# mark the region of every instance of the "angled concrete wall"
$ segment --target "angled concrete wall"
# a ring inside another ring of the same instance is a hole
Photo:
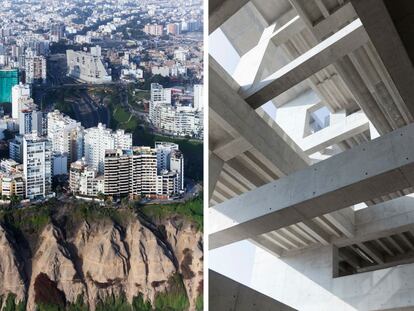
[[[239,283],[216,272],[209,270],[209,309],[216,311],[294,311],[295,309],[289,307],[279,302],[248,287]]]

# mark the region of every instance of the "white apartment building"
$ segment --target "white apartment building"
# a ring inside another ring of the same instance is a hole
[[[179,191],[179,185],[178,176],[176,172],[170,172],[165,170],[161,172],[161,174],[157,176],[157,195],[170,197],[178,193]]]
[[[157,154],[157,169],[158,173],[159,173],[164,170],[170,170],[170,163],[171,153],[175,150],[179,150],[179,145],[175,143],[167,142],[155,142],[155,147]]]
[[[177,180],[178,190],[184,190],[184,157],[182,153],[179,149],[179,145],[174,143],[166,142],[155,142],[155,147],[157,155],[157,171],[159,175],[162,175],[162,172],[168,171],[177,173]]]
[[[170,144],[171,151],[168,151],[168,143],[163,144],[159,143],[159,149],[147,147],[134,147],[130,150],[106,150],[105,162],[104,181],[105,179],[104,193],[108,195],[121,196],[129,195],[152,196],[164,196],[169,197],[178,193],[182,189],[181,185],[183,178],[182,174],[183,170],[183,158],[176,144]],[[160,161],[165,168],[158,170]],[[168,170],[171,166],[174,170]]]
[[[106,128],[104,124],[99,123],[97,127],[89,128],[85,130],[84,141],[84,152],[85,158],[87,163],[98,169],[99,174],[104,172],[104,166],[105,150],[110,149],[131,149],[132,145],[132,134],[127,133],[123,130],[118,130],[114,132],[110,129]]]
[[[195,84],[194,87],[194,97],[193,106],[195,110],[199,111],[203,110],[203,92],[204,92],[202,84]]]
[[[40,82],[45,83],[47,78],[46,58],[44,56],[28,55],[30,56],[26,56],[25,61],[26,83],[30,84]]]
[[[183,136],[202,137],[203,132],[202,111],[196,111],[193,107],[187,106],[176,106],[166,103],[158,103],[150,102],[149,113],[149,119],[155,127],[161,130],[166,131],[178,136]]]
[[[202,89],[202,84],[194,88],[194,101],[193,106],[185,106],[178,103],[176,105],[172,105],[171,98],[171,89],[165,89],[159,84],[153,83],[151,86],[151,101],[149,107],[149,118],[153,125],[159,129],[165,131],[181,136],[203,137],[203,128]]]
[[[52,146],[50,141],[46,138],[38,136],[34,134],[27,134],[23,136],[23,173],[26,184],[25,193],[25,197],[32,199],[39,197],[45,197],[51,193],[52,173],[51,160],[52,162]]]
[[[11,159],[5,159],[0,162],[0,194],[6,198],[10,198],[11,196],[15,196],[24,197],[24,183],[22,169],[23,169],[22,165]]]
[[[91,48],[91,53],[83,52],[79,51],[67,50],[67,56],[68,76],[86,83],[92,83],[97,84],[111,82],[112,78],[109,71],[105,66],[101,57],[100,47]]]
[[[73,162],[81,158],[83,154],[83,149],[84,129],[80,123],[63,114],[57,110],[47,113],[47,135],[52,143],[52,152],[67,155],[67,167]]]
[[[157,157],[156,150],[149,147],[133,147],[132,149],[128,150],[115,149],[106,151],[105,160],[104,181],[105,179],[104,193],[108,195],[122,196],[123,195],[130,195],[151,196],[157,194]]]
[[[97,170],[93,167],[89,165],[82,159],[72,163],[70,168],[69,181],[69,185],[72,192],[82,196],[95,197],[99,194],[104,192],[104,181],[103,176],[99,176]]]
[[[163,86],[157,83],[151,83],[151,102],[156,103],[171,103],[171,97],[172,89],[170,88],[163,88]]]
[[[170,155],[170,170],[171,172],[175,172],[177,176],[177,190],[180,191],[184,190],[184,157],[183,153],[179,150],[172,150],[171,154]]]
[[[20,83],[12,87],[12,118],[16,120],[19,116],[19,112],[21,108],[21,103],[22,99],[27,99],[31,97],[31,92],[30,85],[28,84],[24,84]]]

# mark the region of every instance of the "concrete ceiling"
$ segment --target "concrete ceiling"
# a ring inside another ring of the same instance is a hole
[[[250,201],[248,193],[265,193],[264,189],[294,174],[302,174],[304,179],[316,180],[307,167],[356,148],[367,151],[374,138],[391,133],[397,142],[396,129],[404,129],[414,121],[414,73],[412,62],[414,55],[414,2],[409,0],[396,1],[392,0],[306,0],[270,1],[252,0],[224,22],[221,28],[241,56],[240,72],[250,77],[250,84],[240,85],[236,76],[231,77],[220,68],[220,64],[214,61],[210,62],[210,71],[218,74],[218,78],[210,82],[210,110],[209,116],[210,138],[210,153],[217,159],[216,172],[210,172],[210,176],[215,176],[209,204],[216,213],[228,216],[223,208],[227,202],[239,202],[240,214]],[[278,256],[293,256],[301,250],[336,244],[340,254],[337,276],[362,272],[414,261],[414,238],[412,227],[414,220],[407,214],[411,207],[411,200],[404,200],[414,189],[407,184],[394,188],[396,181],[390,178],[382,193],[375,193],[372,184],[366,182],[367,190],[372,195],[363,199],[368,208],[355,212],[352,206],[344,208],[315,203],[321,208],[321,214],[310,217],[311,198],[305,212],[299,209],[297,221],[268,232],[261,231],[256,237],[249,234],[252,242]],[[278,109],[280,116],[284,106],[291,104],[306,92],[311,92],[319,98],[318,107],[324,106],[334,115],[345,112],[346,116],[361,114],[365,117],[364,127],[334,136],[334,126],[329,126],[307,137],[288,130],[277,117],[267,115],[261,107],[270,99]],[[346,27],[360,21],[362,25],[359,37],[366,36],[368,40],[350,40],[343,46],[336,40],[328,48],[324,45]],[[313,138],[318,141],[315,154],[307,153],[305,141]],[[283,196],[273,189],[274,196],[268,196],[269,207]],[[394,220],[390,225],[383,219],[375,219],[379,215],[386,215]],[[323,133],[330,131],[333,135],[323,143]],[[282,160],[287,158],[296,164],[288,166]],[[406,147],[402,146],[392,152],[406,152]],[[263,225],[268,225],[271,221],[262,215]],[[263,140],[272,148],[266,150]],[[258,68],[248,67],[254,62]],[[254,61],[255,55],[263,61]],[[270,28],[271,40],[266,33]],[[343,179],[339,172],[335,178]],[[372,157],[375,166],[376,153]],[[351,49],[348,44],[356,44]],[[283,214],[288,218],[293,215]]]

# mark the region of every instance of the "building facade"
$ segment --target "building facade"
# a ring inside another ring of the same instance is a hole
[[[70,50],[66,52],[67,56],[68,76],[86,83],[98,84],[111,82],[112,78],[108,70],[105,66],[101,57],[100,52],[98,54],[95,47],[95,50],[89,53],[85,52],[81,52]]]
[[[96,197],[100,194],[104,194],[104,181],[103,176],[99,176],[96,168],[89,165],[82,159],[72,163],[70,167],[69,180],[69,186],[71,191],[75,194],[88,197]]]
[[[165,89],[159,84],[153,83],[151,86],[151,100],[149,106],[149,118],[153,125],[160,130],[168,132],[178,136],[188,136],[202,138],[203,136],[203,111],[201,102],[202,100],[202,86],[198,85],[194,87],[193,105],[191,106],[182,104],[177,100],[173,105],[172,100],[172,89]]]
[[[52,143],[46,138],[31,134],[23,135],[23,172],[26,185],[25,190],[25,197],[30,199],[43,198],[51,194],[52,178]]]
[[[112,150],[107,150],[105,156],[105,164],[104,177],[105,183],[104,192],[106,195],[117,196],[136,195],[141,196],[153,196],[157,194],[157,158],[156,151],[148,147],[134,147],[133,149],[127,150],[116,149]]]
[[[84,129],[79,122],[77,122],[69,117],[64,115],[57,110],[47,113],[47,136],[52,143],[52,151],[55,153],[59,153],[63,155],[67,155],[67,165],[69,169],[70,163],[77,161],[83,156],[84,138]]]
[[[100,123],[99,123],[97,127],[89,128],[85,130],[84,141],[84,152],[85,158],[87,163],[98,169],[98,173],[103,173],[104,169],[105,150],[110,149],[131,149],[132,145],[132,136],[130,133],[126,133],[122,130],[118,130],[114,132],[110,129],[106,128],[106,126]]]
[[[31,92],[30,85],[26,84],[19,83],[19,84],[13,86],[12,89],[12,118],[16,120],[19,116],[19,111],[21,110],[22,102],[23,101],[29,99],[31,96]]]
[[[47,68],[46,59],[44,56],[38,55],[28,55],[25,59],[25,71],[26,83],[30,84],[37,83],[46,83],[47,79]]]

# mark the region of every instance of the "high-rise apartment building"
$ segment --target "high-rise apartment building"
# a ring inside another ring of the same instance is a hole
[[[39,197],[45,197],[51,193],[52,175],[52,166],[51,162],[52,158],[52,147],[51,143],[47,138],[38,136],[34,134],[28,134],[23,136],[23,173],[26,184],[25,195],[27,198],[32,199]]]
[[[203,108],[203,85],[201,84],[195,84],[194,87],[194,94],[193,107],[198,111],[202,110]]]
[[[44,56],[38,55],[33,55],[32,53],[28,53],[30,54],[26,56],[25,61],[25,63],[26,83],[32,84],[33,83],[45,83],[47,78],[47,74],[46,59]]]
[[[170,170],[170,162],[171,154],[173,150],[179,150],[179,145],[175,143],[167,142],[155,142],[155,147],[157,154],[157,169],[159,174],[162,170]]]
[[[23,139],[22,135],[16,135],[13,140],[12,139],[9,143],[9,157],[15,161],[19,163],[22,163],[23,161]]]
[[[157,171],[159,175],[166,171],[173,172],[177,173],[177,185],[179,190],[184,190],[184,157],[182,153],[179,149],[179,145],[174,143],[166,142],[156,142],[155,147],[157,155]]]
[[[125,150],[118,149],[110,150],[106,150],[105,159],[105,165],[104,176],[105,184],[104,193],[108,195],[120,196],[129,195],[140,195],[145,196],[157,194],[157,159],[156,150],[149,147],[134,147],[133,149]]]
[[[149,106],[149,119],[156,128],[176,135],[183,136],[203,137],[203,124],[202,120],[203,116],[202,103],[202,85],[198,85],[194,89],[194,106],[182,105],[178,102],[173,105],[171,97],[172,89],[166,88],[165,90],[162,85],[155,83],[151,84],[151,100]]]
[[[52,25],[51,24],[50,35],[50,41],[54,42],[58,42],[62,39],[63,39],[65,32],[65,25],[62,23],[57,23]]]
[[[19,134],[22,135],[34,133],[40,136],[44,135],[44,118],[45,114],[41,111],[39,111],[32,107],[28,107],[30,108],[25,108],[20,111],[18,121],[19,119]]]
[[[155,24],[148,24],[144,26],[144,30],[143,30],[146,34],[156,36],[162,36],[163,34],[163,25]]]
[[[21,109],[22,103],[27,100],[31,97],[31,92],[30,85],[28,84],[24,84],[20,83],[18,84],[13,86],[12,89],[12,117],[13,119],[17,119],[19,117],[19,113]]]
[[[106,126],[100,123],[99,123],[97,127],[89,128],[85,130],[84,141],[84,152],[85,158],[87,163],[98,169],[99,174],[104,172],[104,166],[105,150],[110,149],[130,149],[132,146],[132,135],[129,133],[125,133],[124,130],[118,130],[114,132],[110,129],[106,128]]]
[[[171,154],[170,155],[170,170],[171,172],[175,172],[177,175],[177,189],[180,190],[184,190],[184,157],[183,153],[179,150],[172,150]]]
[[[170,197],[179,192],[179,185],[178,176],[176,172],[162,171],[157,177],[157,194],[161,196],[163,196]]]
[[[78,194],[83,196],[94,197],[101,193],[104,194],[104,180],[103,176],[98,176],[97,169],[89,165],[83,160],[79,160],[72,163],[70,167],[69,181],[69,185],[71,190],[74,194]]]
[[[171,88],[164,88],[161,84],[155,83],[151,83],[151,102],[156,103],[171,103]]]
[[[169,23],[171,24],[167,24],[166,28],[167,34],[176,35],[178,35],[180,32],[180,28],[179,24],[175,23]]]
[[[52,151],[55,153],[66,154],[68,162],[67,167],[71,163],[81,158],[83,154],[84,138],[84,130],[80,123],[63,114],[57,110],[47,113],[47,135],[52,143]]]

